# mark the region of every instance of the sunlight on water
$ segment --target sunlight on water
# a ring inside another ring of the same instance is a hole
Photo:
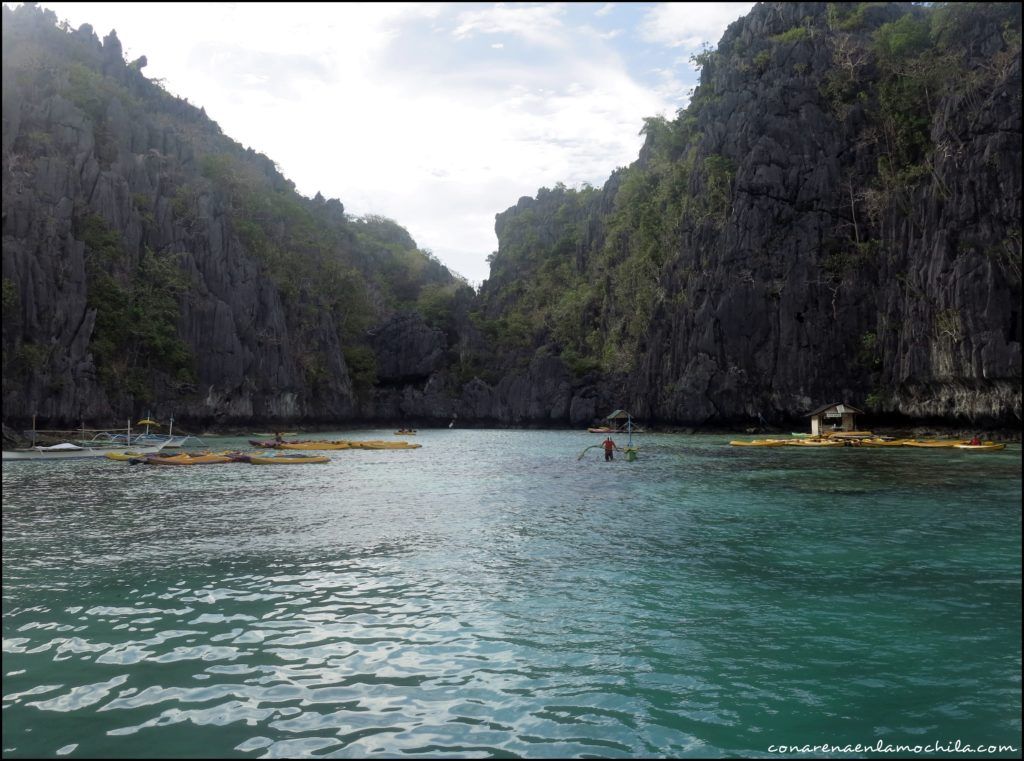
[[[418,451],[333,451],[330,464],[272,468],[237,464],[165,469],[111,462],[5,463],[3,467],[3,750],[5,757],[288,757],[321,756],[599,757],[767,755],[771,744],[955,741],[1020,745],[1021,450],[1018,444],[998,453],[909,450],[757,450],[729,448],[724,437],[649,434],[639,438],[640,460],[605,464],[596,450],[576,459],[597,437],[576,432],[421,431]],[[335,435],[379,439],[390,432],[370,431]]]

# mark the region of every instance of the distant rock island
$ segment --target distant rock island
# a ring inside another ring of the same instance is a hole
[[[823,404],[844,400],[873,415],[909,421],[1021,426],[1021,10],[1019,4],[762,3],[729,27],[716,48],[696,56],[701,82],[675,119],[646,119],[641,155],[598,188],[545,188],[495,216],[499,247],[479,293],[416,244],[399,222],[347,215],[342,200],[300,196],[269,158],[233,142],[205,113],[144,76],[145,56],[128,64],[116,35],[62,27],[54,14],[30,3],[3,9],[3,423],[23,427],[36,414],[51,427],[120,420],[149,411],[197,427],[282,423],[317,424],[402,420],[439,425],[579,426],[621,407],[651,426],[717,426],[796,421]]]

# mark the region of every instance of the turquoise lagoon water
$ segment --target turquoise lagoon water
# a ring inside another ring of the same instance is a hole
[[[339,451],[328,465],[267,467],[238,464],[171,469],[111,462],[7,463],[3,466],[3,756],[8,757],[608,757],[763,756],[779,745],[967,743],[1021,747],[1021,449],[1017,444],[998,454],[940,450],[732,449],[723,436],[644,435],[638,461],[605,463],[596,450],[576,456],[602,437],[573,432],[422,430],[416,451]],[[349,438],[391,438],[390,431],[360,431]]]

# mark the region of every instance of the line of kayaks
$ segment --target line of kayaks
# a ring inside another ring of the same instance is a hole
[[[990,441],[977,443],[965,440],[911,439],[897,439],[873,436],[860,438],[847,436],[839,437],[831,436],[813,437],[804,438],[736,440],[728,442],[733,446],[766,447],[813,447],[826,448],[849,447],[877,448],[888,447],[900,447],[938,449],[956,449],[974,451],[997,451],[1005,449],[1005,444]]]
[[[248,463],[258,465],[327,463],[331,459],[324,455],[310,455],[297,453],[281,454],[269,454],[232,451],[216,453],[212,452],[182,453],[170,455],[151,454],[147,455],[132,452],[120,453],[109,453],[106,458],[136,464],[177,466],[190,466],[204,464],[222,464],[234,462]]]
[[[249,440],[250,445],[261,448],[284,450],[311,450],[318,451],[352,449],[365,449],[369,450],[390,449],[413,449],[422,447],[421,443],[413,443],[403,440],[392,441],[378,440],[365,440],[361,441],[349,440],[320,441],[314,440],[297,441]]]

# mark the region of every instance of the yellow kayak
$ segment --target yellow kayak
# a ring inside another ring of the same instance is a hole
[[[312,450],[316,451],[354,449],[409,449],[420,448],[422,445],[401,440],[397,441],[371,440],[361,441],[338,440],[336,441],[306,441],[280,444],[276,448],[282,450]]]
[[[110,452],[105,455],[106,458],[117,461],[129,461],[139,459],[145,459],[153,456],[153,453],[146,454],[135,452]],[[181,452],[179,453],[172,453],[157,455],[163,458],[175,458],[187,456],[189,453]]]
[[[848,443],[841,440],[817,439],[796,439],[794,440],[786,440],[784,445],[795,447],[842,447]]]
[[[955,445],[955,448],[960,449],[974,451],[996,451],[1004,449],[1006,445],[1002,443],[988,442],[984,442],[980,444],[961,443]]]
[[[390,441],[369,440],[365,441],[353,441],[349,442],[350,448],[367,449],[410,449],[421,448],[423,445],[416,443],[410,443],[406,441]]]
[[[903,443],[904,446],[921,448],[952,448],[962,444],[969,444],[969,442],[961,440],[905,440]]]
[[[146,455],[136,452],[110,452],[104,455],[108,459],[119,461],[128,461],[145,457]]]
[[[222,454],[207,453],[198,455],[184,454],[173,455],[164,457],[161,456],[144,458],[144,462],[148,464],[161,465],[172,465],[181,466],[203,464],[219,464],[233,462],[232,458]]]
[[[836,432],[827,432],[821,435],[829,438],[840,439],[846,439],[869,438],[875,435],[872,431],[838,431]]]
[[[325,463],[330,461],[329,457],[322,455],[268,456],[261,456],[253,455],[248,458],[248,462],[259,465],[282,464],[294,464]]]
[[[759,440],[735,440],[728,442],[733,446],[773,447],[784,446],[789,442],[787,440],[767,439],[761,439]]]

